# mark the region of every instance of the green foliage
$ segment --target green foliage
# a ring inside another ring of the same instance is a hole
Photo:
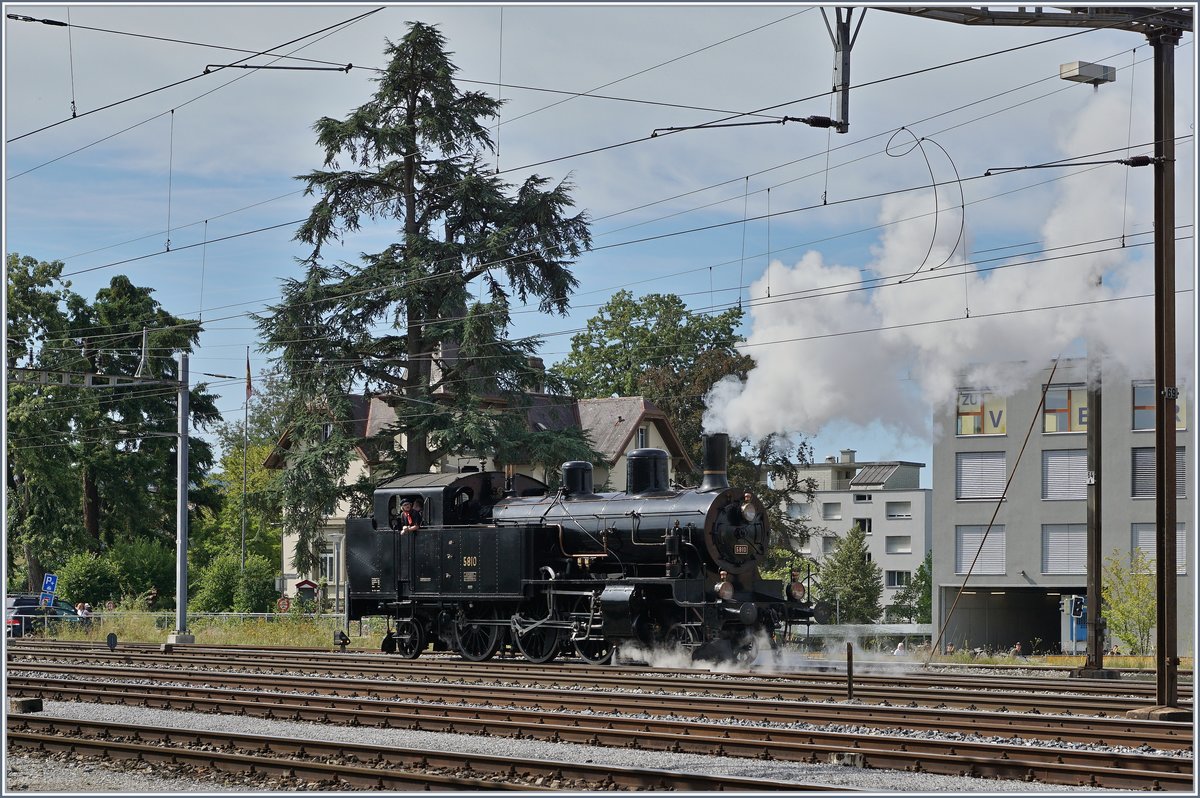
[[[218,556],[199,572],[199,577],[196,581],[199,587],[190,589],[189,611],[200,612],[228,612],[233,609],[235,595],[240,579],[241,572],[240,555],[232,553]]]
[[[322,118],[314,124],[325,167],[299,177],[317,201],[295,238],[311,246],[303,278],[284,281],[282,301],[257,319],[267,348],[279,353],[277,365],[290,390],[285,415],[289,430],[288,465],[279,487],[287,530],[298,542],[294,565],[301,574],[316,571],[323,511],[339,495],[350,497],[356,487],[340,484],[353,446],[362,442],[337,398],[357,389],[383,400],[396,411],[397,423],[380,434],[385,444],[403,433],[408,448],[400,462],[408,473],[424,473],[444,455],[491,456],[502,442],[489,416],[512,411],[513,397],[542,383],[545,375],[530,359],[540,343],[535,339],[509,339],[510,300],[535,303],[544,313],[566,313],[576,281],[569,266],[590,243],[586,214],[572,214],[571,186],[532,174],[517,187],[505,183],[484,160],[494,148],[488,128],[501,106],[484,92],[459,89],[443,36],[431,25],[411,23],[402,39],[386,45],[388,63],[371,98],[342,119]],[[325,246],[344,242],[364,225],[376,230],[394,223],[398,242],[362,256],[359,263],[323,264]],[[331,422],[337,428],[331,437],[322,432]]]
[[[1116,637],[1124,644],[1127,655],[1138,656],[1152,654],[1157,600],[1154,561],[1139,548],[1135,548],[1129,553],[1128,564],[1124,553],[1117,549],[1105,560],[1102,576],[1103,617],[1106,621],[1109,635]]]
[[[19,384],[9,390],[6,438],[8,461],[8,561],[23,566],[29,588],[37,588],[47,567],[58,568],[69,554],[85,550],[98,551],[117,542],[153,538],[174,527],[176,478],[172,436],[176,424],[175,392],[170,388],[151,390],[139,385],[95,387]],[[119,274],[90,301],[70,290],[70,283],[62,279],[62,265],[11,254],[7,258],[7,367],[54,372],[94,373],[133,376],[141,366],[144,375],[170,381],[177,378],[176,353],[191,351],[199,337],[200,324],[168,314],[152,297],[153,289],[137,286]],[[214,397],[201,384],[190,391],[191,426],[202,429],[218,417]],[[189,440],[189,479],[199,485],[213,458],[209,444],[196,436]],[[188,496],[194,506],[209,506],[214,498],[202,488]],[[148,330],[149,357],[140,363],[143,327]]]
[[[883,587],[881,570],[877,564],[869,560],[864,531],[856,525],[837,542],[832,553],[823,560],[819,586],[822,599],[832,604],[836,601],[841,624],[875,623],[881,612],[880,599]]]
[[[554,369],[564,378],[574,395],[587,398],[605,397],[615,394],[626,396],[638,395],[644,390],[643,378],[655,371],[650,380],[674,381],[671,376],[685,374],[694,369],[699,355],[708,351],[736,355],[732,345],[739,340],[735,332],[744,312],[738,307],[715,315],[695,314],[689,311],[681,298],[673,294],[649,294],[635,299],[630,291],[620,290],[588,322],[585,331],[572,337],[571,353]],[[744,358],[746,364],[753,364],[749,358]]]
[[[116,543],[105,555],[117,568],[121,589],[121,596],[135,596],[147,593],[153,589],[158,591],[160,601],[173,599],[175,593],[176,553],[174,546],[158,540],[139,539]]]
[[[932,623],[932,552],[928,552],[912,577],[910,584],[902,589],[895,595],[893,603],[887,607],[888,618],[913,623]]]
[[[58,580],[58,595],[71,603],[87,602],[96,607],[111,599],[115,600],[121,597],[121,575],[117,566],[110,559],[91,553],[81,552],[72,556],[57,570]]]
[[[246,554],[256,554],[272,562],[278,562],[280,555],[279,525],[281,516],[280,497],[275,488],[278,473],[267,469],[264,464],[274,447],[268,443],[256,443],[246,447],[245,458],[246,468],[243,472],[243,447],[239,441],[236,447],[226,448],[215,472],[209,476],[207,483],[220,499],[219,508],[215,512],[210,509],[196,513],[189,538],[190,561],[200,568],[222,553],[237,553],[240,559],[242,543],[243,507],[245,511]],[[243,473],[245,477],[245,499],[243,503]]]
[[[275,586],[276,570],[269,561],[257,555],[247,556],[244,573],[239,576],[233,598],[233,608],[235,612],[260,613],[272,611],[279,594]]]

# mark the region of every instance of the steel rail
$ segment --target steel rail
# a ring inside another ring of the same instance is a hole
[[[839,700],[847,695],[846,681],[827,679],[817,682],[803,682],[755,679],[643,678],[636,674],[609,671],[603,676],[586,676],[554,672],[542,677],[526,668],[493,668],[488,672],[450,668],[438,670],[396,668],[385,673],[349,662],[339,669],[325,669],[332,679],[365,680],[374,687],[391,684],[428,685],[430,681],[414,681],[413,676],[422,676],[439,684],[451,681],[465,691],[494,690],[498,684],[513,691],[550,684],[565,689],[605,688],[622,690],[669,691],[684,701],[686,696],[722,696],[781,701]],[[1132,695],[1122,691],[1086,699],[1072,690],[1064,694],[1023,690],[1024,682],[1003,690],[1004,681],[993,679],[989,690],[962,689],[950,681],[913,687],[907,674],[894,674],[890,680],[864,680],[854,676],[854,697],[858,701],[943,708],[954,707],[1003,711],[1111,715],[1152,704],[1153,694]],[[229,666],[219,662],[209,663],[224,670],[207,670],[173,667],[189,662],[171,655],[139,656],[125,654],[102,658],[96,661],[133,666],[137,663],[193,681],[200,675],[224,672],[252,672],[262,679],[295,677],[277,675],[276,670],[294,673],[296,668],[273,662],[242,663]],[[24,660],[10,655],[9,667],[52,672],[77,671],[79,667],[62,661]]]
[[[173,647],[171,655],[182,660],[217,661],[234,668],[239,663],[256,668],[270,667],[290,671],[306,667],[330,667],[364,676],[425,672],[442,676],[467,678],[478,673],[493,676],[498,672],[514,671],[512,678],[543,681],[589,676],[589,682],[629,678],[621,670],[565,662],[538,666],[519,659],[490,661],[485,664],[467,662],[447,656],[407,660],[376,653],[261,647],[205,647],[190,645]],[[1002,682],[988,671],[998,668],[1061,671],[1066,668],[976,665],[970,669],[986,671],[984,676],[931,672],[916,664],[883,660],[860,663],[855,674],[856,684],[891,683],[902,673],[906,683],[981,689],[1013,690],[1014,677],[1004,677]],[[803,669],[754,671],[718,675],[702,669],[665,669],[628,665],[623,670],[648,679],[657,677],[708,684],[717,679],[723,683],[754,682],[806,682],[846,678],[843,663],[814,661]],[[1030,677],[1022,682],[1029,691],[1059,689],[1065,692],[1132,695],[1154,693],[1153,680]],[[63,655],[90,657],[97,661],[163,657],[161,648],[142,644],[126,645],[114,653],[95,644],[80,648],[44,641],[40,648],[27,644],[10,647],[10,656]],[[263,652],[277,654],[270,660],[263,660]],[[1144,672],[1129,669],[1127,673],[1140,675]]]
[[[619,719],[576,712],[526,712],[486,707],[408,706],[354,699],[296,695],[173,696],[154,695],[128,684],[126,693],[110,693],[65,683],[43,693],[43,697],[52,700],[76,696],[81,700],[144,705],[174,710],[244,714],[272,719],[346,723],[355,725],[488,735],[685,752],[809,762],[852,762],[869,768],[914,770],[941,774],[1013,779],[1125,789],[1191,789],[1193,761],[1181,757],[1157,756],[1131,752],[1094,751],[1020,744],[944,740],[730,724],[713,725],[670,719]]]
[[[1150,747],[1166,750],[1192,750],[1193,730],[1189,724],[1124,718],[1002,713],[846,703],[757,701],[750,705],[744,700],[710,696],[699,701],[677,702],[670,696],[617,693],[583,694],[573,691],[564,696],[556,691],[530,691],[511,697],[513,706],[567,712],[589,711],[622,714],[653,714],[670,717],[690,714],[697,718],[782,723],[832,724],[890,729],[944,731],[950,721],[957,730],[981,736],[1022,737],[1107,746]],[[194,697],[251,693],[261,700],[286,700],[293,694],[320,695],[328,681],[294,677],[281,686],[294,693],[267,692],[262,680],[244,677],[200,678],[201,687],[162,686],[128,683],[129,689],[148,694]],[[71,678],[58,680],[9,674],[8,685],[14,695],[56,694],[60,690],[92,688],[96,694],[124,689],[126,682],[78,682],[79,676],[103,676],[142,679],[160,677],[153,673],[127,674],[73,670]],[[456,686],[422,685],[408,690],[355,689],[354,702],[366,697],[411,705],[417,711],[435,701],[437,706],[452,706],[466,697]],[[495,695],[486,692],[476,698],[491,704]],[[335,685],[335,695],[344,691]]]
[[[154,727],[140,724],[122,724],[26,714],[8,715],[7,732],[11,740],[14,734],[42,743],[49,737],[148,745],[173,751],[191,748],[220,749],[244,756],[286,758],[290,768],[298,757],[304,762],[335,759],[347,760],[334,768],[350,767],[360,777],[362,769],[394,771],[420,776],[404,783],[421,785],[432,770],[435,784],[449,779],[453,789],[497,789],[491,779],[500,778],[504,789],[544,789],[537,780],[564,782],[553,789],[659,789],[701,791],[848,791],[842,787],[786,781],[689,773],[677,771],[494,756],[465,752],[452,752],[383,746],[309,738],[301,739],[194,729]],[[463,771],[491,778],[448,777],[438,772],[447,770]],[[378,776],[366,775],[365,786],[386,786]]]

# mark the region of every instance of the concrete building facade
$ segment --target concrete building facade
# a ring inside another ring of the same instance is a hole
[[[832,552],[837,540],[856,525],[864,529],[870,558],[881,568],[884,586],[881,602],[885,610],[900,590],[909,584],[918,567],[932,547],[931,522],[932,490],[920,488],[920,471],[924,464],[904,461],[856,461],[856,450],[846,449],[822,462],[799,467],[796,471],[802,479],[813,479],[815,487],[812,503],[803,496],[793,496],[786,511],[794,518],[804,519],[814,531],[802,553],[818,562]]]
[[[1017,392],[1003,395],[984,385],[960,386],[955,408],[934,418],[935,438],[933,464],[934,628],[945,629],[941,644],[1001,650],[1022,642],[1025,651],[1083,651],[1085,627],[1070,617],[1070,597],[1086,594],[1087,453],[1089,416],[1086,360],[1061,360],[1050,384],[1050,367]],[[1101,379],[1100,470],[1101,549],[1103,557],[1118,556],[1128,565],[1134,547],[1154,556],[1154,387],[1152,379],[1131,377],[1106,367]],[[1181,385],[1176,455],[1179,652],[1193,651],[1195,549],[1194,544],[1194,448],[1189,427],[1194,399],[1190,387]]]

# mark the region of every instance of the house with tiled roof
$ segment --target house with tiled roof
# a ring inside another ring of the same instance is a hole
[[[522,399],[528,428],[532,431],[582,429],[601,459],[593,464],[596,490],[624,491],[626,483],[625,455],[638,448],[660,448],[669,454],[669,479],[675,483],[677,474],[687,474],[695,470],[692,461],[678,439],[664,412],[644,397],[619,397],[581,400],[547,394],[525,394]],[[326,580],[328,597],[336,608],[341,605],[345,581],[343,543],[349,503],[344,501],[329,510],[322,527],[323,546],[318,574],[298,574],[291,565],[296,543],[294,536],[285,535],[282,542],[282,574],[280,590],[293,596],[296,583],[306,578]],[[358,441],[343,484],[351,484],[365,477],[373,480],[390,453],[378,443],[381,433],[395,425],[396,411],[383,398],[354,395],[350,397],[352,434]],[[444,456],[432,469],[441,473],[481,470],[499,470],[493,458],[485,453],[464,453]],[[503,464],[504,469],[546,482],[552,477],[543,467],[528,463]],[[285,468],[290,439],[285,432],[265,464],[271,468]],[[392,451],[404,449],[403,435],[396,435]]]

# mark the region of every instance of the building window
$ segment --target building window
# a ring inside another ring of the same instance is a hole
[[[1004,452],[957,452],[956,457],[956,498],[961,500],[966,499],[985,499],[998,498],[1003,495],[1006,479],[1006,464]]]
[[[1086,524],[1048,524],[1042,526],[1042,558],[1041,573],[1046,574],[1086,574]]]
[[[637,428],[637,448],[648,448],[648,428],[644,426]]]
[[[322,425],[322,431],[321,440],[324,442],[329,440],[333,435],[333,423],[326,423]]]
[[[911,583],[911,571],[892,571],[890,570],[885,572],[886,588],[899,588],[908,587]]]
[[[832,554],[837,542],[837,538],[834,536],[827,536],[822,538],[822,555],[828,555]]]
[[[853,497],[854,503],[872,503],[872,494],[856,493]]]
[[[1087,391],[1085,386],[1051,386],[1046,391],[1043,415],[1043,432],[1049,434],[1075,432],[1087,432]]]
[[[864,518],[853,518],[853,526],[859,527],[865,535],[872,535],[872,519],[868,517]]]
[[[794,520],[806,520],[810,518],[811,514],[811,508],[810,504],[806,503],[789,502],[787,505],[787,513],[788,517]]]
[[[1132,548],[1139,549],[1153,562],[1156,557],[1156,527],[1154,523],[1133,523],[1132,528]],[[1187,574],[1187,550],[1186,527],[1185,523],[1179,522],[1176,526],[1176,574]]]
[[[1006,435],[1006,421],[1005,417],[1006,401],[1004,397],[994,395],[986,392],[963,390],[958,393],[956,434],[960,436],[985,435]]]
[[[1132,449],[1132,498],[1154,498],[1156,494],[1155,480],[1156,476],[1155,447],[1137,447]],[[1176,493],[1178,498],[1186,498],[1186,468],[1185,447],[1176,447]]]
[[[319,564],[319,578],[325,579],[327,583],[331,583],[335,582],[335,553],[331,547],[323,547],[320,553]]]
[[[1132,389],[1132,404],[1133,430],[1155,430],[1156,423],[1155,383],[1151,381],[1133,382]],[[1181,389],[1181,398],[1176,404],[1176,430],[1186,430],[1186,403],[1183,397],[1184,393]]]
[[[885,554],[908,554],[912,553],[912,540],[911,536],[885,536]]]
[[[886,517],[889,519],[911,519],[912,515],[911,505],[911,501],[888,501],[885,506]]]
[[[955,553],[955,574],[983,574],[1000,575],[1005,574],[1006,549],[1005,530],[1004,525],[993,525],[989,531],[986,526],[978,525],[956,526]]]
[[[822,519],[827,521],[832,520],[841,520],[842,517],[841,502],[824,502],[822,505]]]
[[[1042,475],[1042,500],[1082,500],[1087,498],[1087,449],[1072,449],[1068,450],[1043,450]]]

